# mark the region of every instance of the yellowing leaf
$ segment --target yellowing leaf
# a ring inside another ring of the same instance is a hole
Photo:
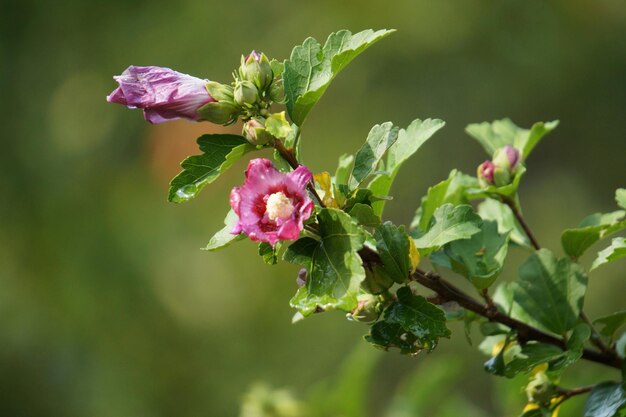
[[[414,272],[417,268],[419,264],[420,260],[420,256],[419,252],[416,247],[413,239],[409,237],[409,255],[411,263],[411,267],[412,267],[411,271]]]
[[[333,197],[332,190],[332,186],[330,174],[326,171],[314,175],[314,179],[324,193],[323,202],[326,207],[338,208],[338,207]]]

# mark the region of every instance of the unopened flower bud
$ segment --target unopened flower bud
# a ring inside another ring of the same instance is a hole
[[[234,98],[236,102],[241,106],[249,106],[253,105],[257,102],[259,97],[257,88],[255,86],[252,82],[246,80],[237,82],[234,91]]]
[[[519,151],[511,145],[507,145],[495,151],[493,158],[493,162],[497,167],[501,168],[506,169],[510,172],[513,172],[517,166],[519,159]]]
[[[242,56],[240,70],[240,74],[243,80],[252,82],[260,91],[264,91],[272,83],[273,77],[273,72],[269,61],[265,54],[252,51],[248,56]]]
[[[207,104],[199,109],[197,111],[201,118],[213,123],[227,125],[236,121],[239,114],[239,109],[233,104],[226,102],[213,102]]]
[[[357,297],[357,307],[352,312],[347,314],[347,317],[352,320],[364,322],[370,322],[375,320],[379,317],[381,310],[381,302],[380,297],[370,294],[362,294]]]
[[[477,172],[477,176],[482,186],[488,186],[494,184],[494,174],[495,166],[493,162],[488,160],[479,165]]]
[[[273,83],[271,84],[269,92],[269,96],[270,100],[271,100],[278,103],[282,103],[285,101],[284,96],[284,89],[282,79],[275,79]]]
[[[512,177],[510,170],[496,165],[496,166],[493,172],[493,182],[496,187],[500,187],[505,186],[511,183]]]
[[[244,123],[243,134],[250,143],[254,145],[264,145],[270,142],[274,137],[266,130],[265,125],[265,119],[260,117],[256,117],[251,119]]]
[[[206,89],[215,100],[215,102],[209,103],[199,109],[198,110],[198,114],[205,120],[218,124],[230,124],[237,120],[239,114],[239,110],[234,100],[234,94],[233,87],[216,82],[208,82],[206,85]]]

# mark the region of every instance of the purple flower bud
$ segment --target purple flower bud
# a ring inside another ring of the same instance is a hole
[[[259,62],[261,61],[261,54],[254,50],[244,58],[247,63],[251,57],[254,61]]]
[[[512,172],[516,167],[520,157],[519,152],[517,149],[510,145],[507,145],[497,150],[494,154],[493,161],[495,165],[501,168],[506,169]]]
[[[129,66],[120,76],[113,76],[119,85],[106,99],[110,102],[125,105],[130,108],[143,108],[145,119],[151,123],[155,124],[178,118],[182,118],[197,121],[202,119],[196,111],[206,104],[215,101],[209,94],[205,86],[208,81],[165,68],[153,66],[144,67],[138,66]]]
[[[477,171],[477,175],[480,181],[486,183],[484,184],[490,185],[494,183],[494,174],[495,166],[493,162],[488,160],[479,165]]]

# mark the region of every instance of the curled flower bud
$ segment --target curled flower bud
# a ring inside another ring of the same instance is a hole
[[[239,116],[240,110],[236,104],[234,98],[234,90],[232,86],[227,85],[216,82],[207,82],[206,87],[210,95],[214,98],[215,102],[209,103],[199,109],[198,112],[203,119],[213,123],[226,125],[235,122]]]
[[[481,185],[486,186],[494,184],[494,174],[495,166],[493,162],[488,160],[479,165],[477,171],[477,175]]]
[[[246,233],[251,240],[268,242],[273,245],[282,240],[294,240],[298,238],[303,227],[303,222],[309,218],[315,205],[306,192],[306,186],[312,179],[312,174],[308,168],[301,166],[289,173],[284,174],[276,170],[271,161],[261,158],[251,160],[246,173],[246,178],[242,187],[236,187],[231,191],[230,204],[239,219],[231,233],[238,234],[242,232]]]
[[[265,54],[257,52],[253,50],[248,56],[242,56],[240,71],[242,79],[252,82],[260,91],[264,91],[272,83],[273,77],[273,72],[269,61]]]
[[[180,73],[167,68],[152,66],[143,67],[139,66],[129,66],[121,75],[113,77],[120,85],[107,97],[107,101],[124,105],[130,108],[143,108],[145,119],[151,123],[161,123],[172,119],[183,118],[196,121],[203,119],[197,111],[203,106],[216,100],[208,92],[205,86],[207,80]]]
[[[275,138],[266,130],[265,125],[265,119],[261,117],[257,117],[251,119],[244,123],[243,130],[243,134],[250,143],[254,145],[265,145]]]
[[[249,106],[253,105],[258,101],[259,97],[258,90],[252,82],[244,80],[236,83],[234,91],[234,98],[237,103],[241,106]]]

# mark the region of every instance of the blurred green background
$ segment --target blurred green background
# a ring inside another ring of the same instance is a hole
[[[185,155],[196,153],[194,140],[201,133],[222,131],[207,124],[175,122],[154,127],[144,122],[140,111],[106,103],[105,96],[117,86],[111,77],[131,65],[159,65],[218,81],[228,81],[242,54],[256,48],[280,60],[309,35],[321,40],[337,29],[396,28],[398,32],[375,46],[339,76],[308,120],[304,137],[304,160],[315,170],[334,170],[338,155],[356,150],[373,124],[390,120],[403,127],[415,118],[439,117],[448,124],[404,169],[386,213],[391,220],[407,224],[427,187],[444,178],[454,166],[470,174],[487,156],[463,131],[465,124],[507,117],[528,128],[534,121],[560,119],[562,123],[531,158],[521,192],[526,216],[542,244],[560,253],[559,230],[577,224],[588,212],[614,210],[613,189],[626,184],[626,3],[622,0],[489,1],[439,0],[226,2],[145,0],[67,1],[3,0],[0,15],[0,82],[3,141],[0,162],[0,416],[237,416],[242,396],[256,380],[291,387],[296,397],[305,398],[323,381],[335,375],[368,328],[331,312],[292,326],[288,301],[295,290],[295,265],[264,266],[251,242],[242,242],[218,254],[198,250],[222,224],[231,186],[241,183],[246,162],[242,161],[193,201],[177,206],[166,201],[167,185]],[[525,400],[518,381],[497,380],[482,371],[483,356],[465,342],[460,327],[453,323],[454,336],[433,353],[413,358],[369,349],[364,363],[379,359],[367,386],[368,416],[379,416],[398,388],[404,396],[430,399],[431,410],[406,405],[406,415],[516,416]],[[623,307],[624,264],[601,268],[591,279],[587,307],[591,318]],[[618,378],[618,373],[584,362],[567,373],[565,386]],[[514,254],[502,279],[512,279],[524,254]],[[564,407],[562,415],[579,415],[580,399]],[[441,384],[432,381],[431,375],[443,375]],[[440,397],[424,394],[426,386]],[[456,404],[462,411],[445,411]]]

